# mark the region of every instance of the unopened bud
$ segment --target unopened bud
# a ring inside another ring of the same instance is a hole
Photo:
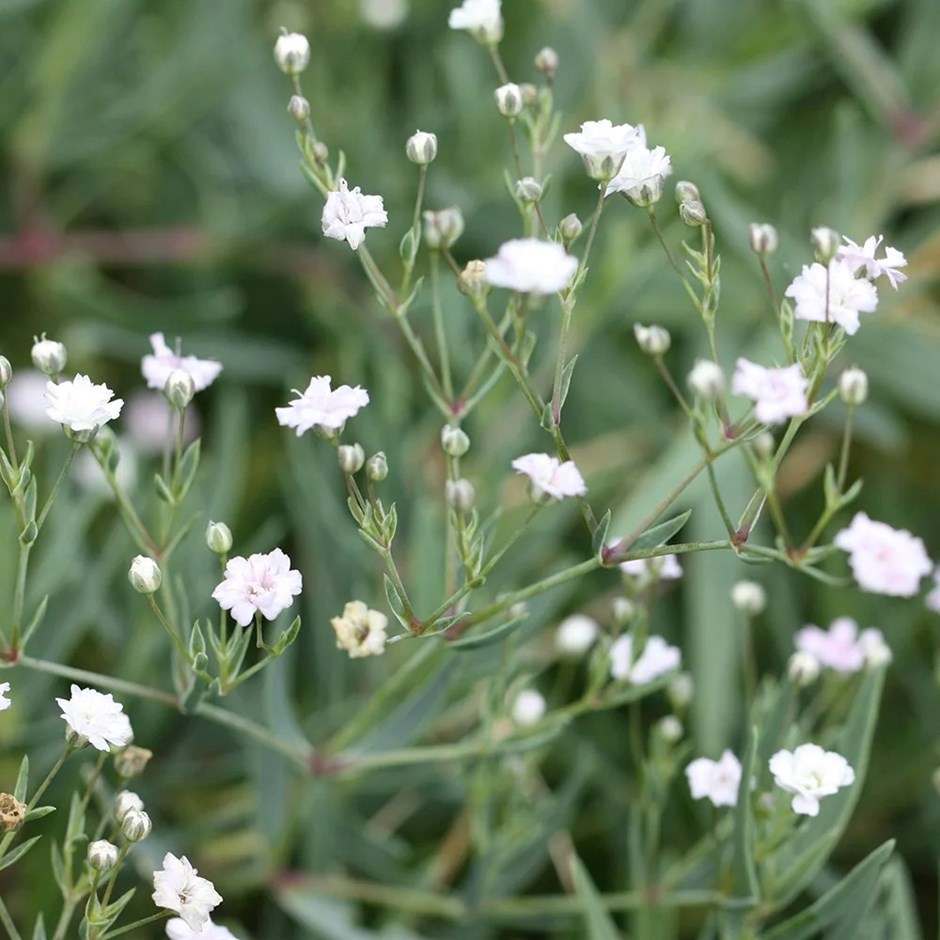
[[[31,358],[34,365],[38,370],[48,376],[56,376],[64,370],[67,360],[67,350],[63,344],[46,338],[44,333],[40,338],[34,338],[34,343],[31,350]]]
[[[824,265],[828,265],[839,249],[840,243],[839,233],[828,227],[819,227],[812,230],[811,235],[811,241],[817,261]]]
[[[363,447],[357,443],[350,445],[340,445],[337,450],[338,462],[341,470],[346,474],[354,474],[359,472],[362,468],[365,462],[365,453]]]
[[[195,383],[191,374],[183,370],[170,371],[163,390],[164,396],[173,408],[182,411],[190,404],[195,394]]]
[[[776,449],[776,442],[772,433],[767,431],[763,431],[754,438],[752,445],[755,455],[762,460],[767,460],[774,456]]]
[[[794,653],[789,659],[787,672],[789,680],[799,687],[805,687],[813,683],[818,677],[820,673],[820,662],[810,653],[802,650]]]
[[[534,63],[537,70],[549,79],[553,78],[559,66],[559,57],[556,51],[550,47],[543,47],[536,56]]]
[[[427,211],[423,212],[424,226],[424,240],[430,249],[450,248],[458,239],[464,230],[464,220],[461,210],[456,207],[450,207],[436,211]]]
[[[616,623],[620,626],[626,626],[632,618],[636,609],[635,603],[631,600],[625,597],[616,597],[612,602],[611,607],[613,616]]]
[[[461,428],[450,425],[445,425],[441,431],[441,444],[442,448],[447,455],[453,457],[461,457],[465,455],[470,447],[470,440],[467,434]]]
[[[274,56],[277,64],[281,71],[290,76],[298,75],[306,69],[310,60],[310,45],[306,37],[301,34],[284,31],[278,38],[274,47]]]
[[[133,560],[128,573],[129,581],[136,592],[147,595],[155,593],[160,587],[162,580],[162,573],[156,562],[152,559],[142,555],[138,555]]]
[[[148,814],[142,810],[132,808],[126,812],[121,822],[121,830],[126,839],[131,842],[139,842],[146,838],[152,831],[152,822]]]
[[[519,86],[522,94],[524,106],[536,107],[539,103],[539,99],[540,93],[538,87],[532,83],[523,83]]]
[[[688,384],[696,396],[706,401],[714,401],[722,395],[725,387],[725,378],[721,367],[716,363],[710,360],[699,360],[688,375]]]
[[[664,177],[660,175],[655,175],[645,179],[640,183],[623,192],[624,197],[632,204],[640,208],[648,208],[658,202],[663,195]]]
[[[760,257],[765,257],[776,251],[779,241],[777,229],[773,225],[766,223],[751,223],[749,230],[749,243],[752,251]]]
[[[538,202],[542,195],[543,190],[541,185],[534,177],[525,177],[517,182],[515,188],[515,194],[517,199],[524,204],[530,204]]]
[[[218,555],[226,555],[232,547],[233,542],[233,538],[231,530],[225,523],[221,522],[210,521],[207,526],[205,533],[205,542],[210,551]]]
[[[692,676],[686,672],[679,672],[672,677],[667,687],[667,696],[673,708],[679,711],[685,709],[691,701],[694,693],[694,682]]]
[[[12,366],[9,360],[5,356],[0,356],[0,391],[6,388],[11,380],[13,373]]]
[[[406,156],[413,163],[420,166],[426,166],[432,162],[437,155],[438,147],[438,142],[436,134],[418,131],[408,139],[406,146]]]
[[[8,833],[17,831],[24,825],[27,809],[27,805],[8,793],[0,793],[0,829]]]
[[[308,100],[304,97],[300,95],[293,95],[290,99],[288,106],[288,111],[290,115],[297,123],[302,124],[309,118],[310,112],[310,105]]]
[[[684,732],[682,722],[675,715],[669,715],[662,718],[655,726],[656,732],[666,743],[673,744],[681,740]]]
[[[731,592],[732,603],[737,610],[749,616],[756,616],[763,612],[766,607],[766,592],[760,584],[754,581],[742,580],[733,585]]]
[[[571,245],[579,237],[583,230],[583,226],[581,221],[576,214],[572,213],[563,218],[559,224],[559,231],[566,247]]]
[[[858,367],[850,367],[841,374],[838,385],[839,394],[842,401],[851,406],[858,406],[864,403],[868,396],[869,387],[867,374]]]
[[[583,614],[576,613],[568,616],[559,624],[555,636],[555,647],[560,655],[568,657],[578,657],[584,655],[596,641],[600,631],[598,623],[592,618]]]
[[[313,157],[315,162],[319,165],[325,165],[329,158],[329,151],[327,145],[320,141],[317,141],[313,147]]]
[[[667,329],[657,325],[646,326],[639,324],[634,324],[634,333],[638,344],[641,350],[648,355],[659,357],[663,355],[669,350],[671,343],[671,337]]]
[[[675,197],[677,202],[680,206],[684,203],[689,202],[701,202],[701,195],[699,189],[694,183],[684,180],[679,180],[675,186]]]
[[[120,777],[128,779],[142,775],[153,755],[153,751],[132,744],[115,753],[114,764],[115,770]]]
[[[448,505],[457,512],[465,513],[470,511],[473,507],[475,502],[475,490],[471,483],[463,478],[455,480],[448,479],[445,484],[445,494]]]
[[[369,479],[374,482],[381,482],[387,477],[389,470],[387,460],[385,453],[380,451],[369,458],[366,464],[366,472]]]
[[[523,94],[519,85],[514,83],[508,83],[496,89],[494,93],[497,108],[500,114],[508,118],[514,118],[520,114],[524,106]]]
[[[115,797],[113,808],[113,813],[116,820],[120,823],[128,812],[132,810],[143,811],[144,804],[140,797],[132,791],[122,790]]]
[[[117,862],[119,852],[117,846],[106,840],[97,840],[89,843],[87,849],[87,861],[90,867],[96,871],[104,873],[111,870]]]
[[[485,275],[486,268],[484,260],[471,260],[465,267],[458,278],[458,287],[461,292],[465,294],[472,295],[483,292],[486,288]]]
[[[690,227],[698,227],[704,224],[708,219],[706,210],[702,202],[695,200],[690,200],[681,203],[678,210],[680,217],[684,224]]]

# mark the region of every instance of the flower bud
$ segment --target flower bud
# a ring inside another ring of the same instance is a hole
[[[522,91],[519,85],[512,83],[508,83],[495,89],[494,96],[499,113],[508,118],[514,118],[520,114],[524,106]]]
[[[576,214],[572,213],[563,218],[559,224],[559,231],[566,247],[570,246],[579,237],[582,232],[583,228],[581,221]]]
[[[512,718],[517,725],[525,727],[537,724],[545,714],[546,708],[546,701],[540,693],[532,689],[527,689],[520,692],[515,699],[512,706]]]
[[[656,733],[666,742],[670,744],[674,744],[681,740],[684,732],[682,722],[675,715],[667,715],[658,721],[655,727]]]
[[[10,362],[5,356],[0,356],[0,391],[6,388],[11,380],[13,373],[12,367]]]
[[[464,220],[461,210],[455,206],[436,211],[427,211],[423,212],[424,226],[424,239],[429,248],[437,250],[442,247],[449,248],[456,242],[464,230]]]
[[[691,202],[701,202],[701,195],[697,186],[690,181],[680,180],[675,184],[675,197],[677,202],[680,206],[684,203]]]
[[[359,472],[362,468],[365,462],[365,455],[363,447],[357,443],[350,445],[340,445],[337,450],[338,462],[341,470],[346,474],[354,474]]]
[[[690,227],[698,227],[704,224],[708,220],[706,211],[702,202],[695,200],[683,201],[679,206],[679,215],[684,224]]]
[[[126,812],[121,822],[121,830],[126,839],[131,842],[139,842],[146,838],[152,831],[152,822],[148,814],[142,810],[132,808]]]
[[[131,791],[122,790],[115,797],[113,808],[113,813],[116,820],[120,823],[129,811],[134,810],[142,811],[144,806],[143,802],[137,794]]]
[[[218,555],[226,555],[232,547],[233,543],[233,537],[230,528],[223,522],[209,521],[205,533],[205,542],[210,551]]]
[[[534,60],[535,68],[549,80],[553,78],[559,66],[559,57],[556,51],[550,47],[544,47],[539,51]]]
[[[52,340],[47,340],[44,333],[40,338],[34,338],[34,343],[31,350],[31,358],[34,365],[38,370],[48,376],[56,376],[64,370],[67,360],[67,350],[63,344]]]
[[[152,559],[142,555],[137,555],[133,560],[128,573],[129,580],[134,590],[142,594],[153,594],[159,589],[162,582],[162,573],[156,562]]]
[[[811,241],[817,261],[824,265],[828,265],[839,249],[840,243],[839,233],[828,227],[819,227],[812,230],[811,235]]]
[[[714,401],[722,395],[725,385],[725,378],[721,367],[713,361],[704,359],[698,361],[689,374],[688,383],[695,395],[706,401]]]
[[[385,453],[380,451],[370,457],[366,464],[366,472],[369,479],[373,482],[381,482],[387,477],[389,469]]]
[[[686,708],[691,701],[694,693],[694,682],[691,675],[686,672],[679,672],[672,677],[667,687],[667,696],[673,708],[680,711]]]
[[[752,445],[755,455],[762,460],[767,460],[774,456],[776,449],[776,442],[772,433],[768,431],[763,431],[754,438]]]
[[[532,83],[523,83],[519,86],[522,96],[524,105],[532,107],[536,107],[539,103],[539,97],[540,95],[538,87]]]
[[[485,292],[486,288],[485,275],[486,265],[482,260],[471,260],[465,267],[458,278],[458,288],[463,294],[472,295]]]
[[[0,829],[6,832],[15,832],[24,825],[27,808],[26,804],[16,799],[13,795],[6,793],[0,793]]]
[[[664,177],[660,175],[655,175],[645,179],[637,187],[633,187],[628,191],[623,192],[624,197],[633,205],[640,208],[648,208],[658,202],[663,195]]]
[[[111,870],[117,862],[119,852],[117,846],[106,840],[97,840],[89,843],[87,849],[87,861],[90,867],[96,871],[104,873]]]
[[[657,325],[646,326],[639,324],[634,324],[634,332],[638,345],[643,352],[654,357],[659,357],[663,355],[669,350],[671,343],[671,337],[667,329]]]
[[[794,653],[789,659],[787,672],[789,680],[799,687],[805,687],[811,684],[818,678],[820,671],[820,663],[811,653],[801,650]]]
[[[276,41],[274,48],[274,56],[277,64],[281,71],[290,76],[296,76],[307,68],[310,58],[310,45],[306,37],[301,34],[283,31]]]
[[[299,124],[305,123],[310,114],[310,106],[309,102],[304,96],[294,94],[290,99],[288,106],[288,111],[291,117]]]
[[[313,156],[315,163],[322,166],[326,164],[329,158],[329,151],[327,145],[320,141],[317,141],[313,147]]]
[[[864,403],[868,396],[868,378],[866,373],[858,367],[850,367],[841,374],[838,385],[839,395],[843,402],[850,406],[858,406]]]
[[[515,195],[518,200],[525,204],[532,204],[538,202],[542,195],[543,190],[541,184],[534,178],[530,176],[517,181],[515,188]]]
[[[773,225],[766,223],[751,223],[749,230],[749,242],[752,251],[760,257],[765,257],[776,251],[779,241],[777,230]]]
[[[163,391],[164,396],[173,408],[182,411],[190,404],[195,394],[195,383],[192,375],[182,369],[175,369],[169,373]]]
[[[448,456],[455,457],[462,457],[467,453],[470,447],[470,440],[468,436],[461,428],[450,425],[445,425],[441,431],[441,445],[443,450]]]
[[[448,479],[445,484],[445,493],[448,506],[458,512],[465,513],[471,511],[475,502],[475,490],[471,483],[463,478],[455,480]]]
[[[763,587],[757,582],[742,580],[733,585],[731,593],[732,602],[736,609],[749,616],[759,615],[766,607],[766,593]]]
[[[632,618],[635,612],[636,607],[633,601],[625,597],[617,597],[612,601],[611,608],[615,622],[620,626],[626,626]]]
[[[409,160],[419,166],[426,166],[432,162],[437,155],[438,147],[438,142],[436,134],[418,131],[408,139],[406,146],[406,155]]]
[[[117,773],[122,778],[129,779],[142,774],[154,754],[151,750],[137,746],[129,745],[116,753],[114,759],[114,766]]]
[[[555,647],[559,655],[566,657],[579,657],[584,655],[596,641],[600,631],[598,623],[592,618],[586,615],[577,613],[568,616],[559,624],[555,636]]]

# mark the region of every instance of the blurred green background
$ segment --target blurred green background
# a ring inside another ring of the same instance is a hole
[[[442,510],[438,428],[395,327],[381,313],[348,248],[319,236],[320,201],[301,175],[286,107],[290,87],[270,56],[278,26],[307,33],[314,53],[303,82],[320,138],[347,155],[350,184],[384,196],[391,225],[368,236],[373,254],[391,268],[414,201],[415,174],[402,149],[416,127],[438,133],[441,154],[429,173],[428,205],[460,205],[468,221],[457,259],[486,257],[520,229],[501,177],[510,157],[505,128],[491,104],[495,77],[483,49],[445,26],[450,3],[438,0],[269,2],[254,0],[0,0],[0,352],[25,370],[32,335],[44,331],[68,344],[71,370],[87,371],[126,399],[142,385],[138,366],[152,331],[183,337],[186,351],[223,361],[223,377],[199,399],[207,464],[193,508],[233,526],[238,552],[285,547],[305,573],[304,630],[290,657],[227,703],[291,733],[295,723],[316,743],[326,739],[417,651],[402,643],[377,662],[348,662],[335,648],[328,621],[351,597],[384,604],[378,567],[347,517],[339,474],[322,442],[293,439],[276,426],[271,409],[315,373],[369,388],[373,400],[353,429],[368,451],[386,450],[392,470],[383,492],[399,503],[398,557],[420,609],[439,601]],[[747,240],[747,222],[772,220],[782,235],[772,266],[780,292],[809,257],[808,229],[826,223],[858,240],[877,232],[908,255],[910,280],[898,294],[883,288],[879,311],[848,344],[845,357],[870,372],[872,397],[860,414],[853,470],[866,478],[861,509],[918,535],[940,556],[940,315],[936,274],[940,271],[940,62],[937,0],[689,0],[506,0],[504,57],[513,80],[534,81],[533,56],[546,43],[561,55],[556,95],[566,131],[597,117],[645,124],[651,142],[668,148],[676,175],[700,186],[723,253],[719,342],[726,367],[742,352],[768,360],[778,348]],[[139,741],[158,754],[139,787],[157,824],[138,856],[145,879],[165,849],[187,853],[227,898],[222,910],[241,936],[358,938],[358,906],[306,888],[294,874],[346,874],[373,882],[474,895],[477,873],[459,852],[463,811],[480,800],[472,778],[448,766],[386,772],[348,781],[301,779],[281,761],[215,727],[126,700]],[[611,505],[625,531],[695,459],[695,447],[649,363],[634,349],[633,323],[662,322],[675,337],[669,362],[680,377],[706,349],[704,334],[637,209],[619,203],[606,213],[573,334],[581,355],[565,414],[566,430],[597,506]],[[834,864],[842,871],[891,835],[900,840],[892,902],[934,931],[940,804],[930,777],[939,762],[935,618],[921,604],[826,588],[790,571],[759,569],[772,600],[757,637],[762,666],[779,673],[799,626],[848,614],[883,629],[895,654],[864,797]],[[52,596],[33,654],[167,687],[164,638],[123,577],[133,549],[100,490],[74,482],[43,536],[30,597]],[[610,712],[577,722],[553,748],[544,770],[554,792],[515,809],[526,834],[501,861],[508,893],[559,891],[545,848],[552,832],[567,826],[601,890],[626,887],[624,715]],[[733,581],[755,573],[722,553],[690,559],[684,584],[659,607],[655,629],[681,645],[698,687],[690,723],[698,753],[742,746],[737,626],[727,594]],[[361,746],[381,748],[460,734],[479,702],[479,684],[500,662],[496,652],[444,657]],[[545,445],[521,398],[505,380],[467,426],[475,445],[465,468],[486,505],[519,504],[520,490],[503,487],[510,457]],[[59,749],[61,728],[51,703],[65,682],[13,673],[18,706],[0,723],[6,780],[26,747],[39,767]],[[822,504],[820,472],[837,450],[842,415],[837,404],[811,425],[785,466],[782,484],[793,529],[807,532]],[[508,559],[491,594],[583,557],[590,549],[572,511],[557,508]],[[548,661],[551,629],[566,612],[584,609],[604,619],[617,581],[601,575],[537,600],[515,652],[523,670]],[[367,905],[364,920],[383,937],[580,936],[578,924],[448,924]],[[551,156],[547,215],[590,214],[594,196],[575,156],[560,145]],[[0,882],[14,916],[58,905],[41,850]],[[208,613],[217,571],[199,539],[200,521],[180,563],[195,617]],[[449,325],[460,349],[481,349],[484,340],[468,305],[453,290],[446,299]],[[680,791],[666,840],[681,851],[704,821]],[[704,487],[681,501],[694,511],[685,539],[719,537]],[[6,502],[0,512],[0,598],[11,589],[15,540]],[[752,491],[745,468],[729,459],[719,477],[738,512]],[[53,435],[40,451],[39,472],[53,475],[67,446]],[[687,235],[666,195],[660,213],[673,246]],[[138,454],[137,498],[149,499],[152,458]],[[486,798],[513,805],[511,777]],[[413,312],[418,331],[431,327],[426,299]]]

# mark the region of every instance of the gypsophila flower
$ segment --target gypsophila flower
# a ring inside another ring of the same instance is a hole
[[[619,569],[644,584],[648,583],[654,579],[661,581],[676,580],[682,577],[683,571],[676,555],[668,554],[649,558],[629,560],[619,564]]]
[[[132,810],[142,811],[145,805],[139,795],[131,791],[123,790],[118,793],[114,798],[113,811],[115,818],[118,822],[122,822],[126,814]]]
[[[501,246],[496,256],[485,260],[485,281],[490,285],[528,294],[545,295],[561,291],[569,285],[578,267],[578,259],[567,254],[561,245],[532,238],[508,240]]]
[[[633,148],[645,146],[645,136],[642,126],[635,127],[628,124],[616,125],[607,119],[582,123],[579,133],[569,133],[564,135],[565,142],[581,156],[589,176],[593,179],[604,181],[609,180],[617,174],[628,152]]]
[[[830,262],[828,268],[818,263],[803,266],[801,274],[794,279],[785,291],[785,295],[794,301],[794,316],[798,319],[819,322],[831,322],[840,326],[850,335],[856,333],[860,325],[859,314],[875,312],[878,301],[877,290],[871,282],[863,278],[856,278],[854,270],[845,262],[837,258]]]
[[[906,530],[895,530],[884,523],[871,520],[866,514],[861,512],[856,514],[848,528],[838,532],[833,544],[849,553],[849,560],[856,582],[866,591],[894,596],[912,596],[918,592],[921,579],[931,571],[933,566],[928,557],[922,540]]]
[[[517,725],[527,727],[538,723],[544,715],[546,710],[546,701],[540,693],[531,689],[520,691],[514,700],[512,707],[512,718]]]
[[[198,876],[197,871],[185,856],[179,858],[168,852],[164,857],[162,869],[154,872],[153,878],[154,890],[152,898],[156,906],[176,912],[191,930],[199,932],[210,922],[210,911],[222,902],[222,898],[216,891],[211,881]]]
[[[501,13],[501,0],[463,0],[461,6],[452,10],[449,15],[448,24],[451,29],[468,31],[479,40],[485,42],[498,42],[503,36],[503,21]]]
[[[353,250],[358,250],[365,238],[365,229],[372,227],[385,227],[388,219],[381,196],[371,195],[363,195],[360,188],[356,187],[350,192],[346,179],[339,179],[339,191],[329,192],[322,214],[322,232],[326,237],[347,242]]]
[[[100,751],[107,751],[127,745],[133,739],[129,720],[123,712],[123,705],[114,701],[110,693],[104,694],[90,688],[81,688],[73,683],[70,688],[71,694],[69,699],[56,698],[56,702],[62,710],[62,716],[71,732],[77,739],[76,743],[82,745],[87,742]]]
[[[812,655],[821,665],[841,673],[853,673],[861,670],[864,664],[864,655],[858,641],[858,624],[850,617],[840,617],[833,621],[828,630],[824,630],[814,625],[807,625],[796,633],[795,643],[798,650]]]
[[[274,56],[279,68],[287,75],[294,76],[305,70],[310,61],[310,47],[308,39],[303,34],[284,32],[277,39],[273,50]]]
[[[149,339],[153,352],[143,357],[141,365],[141,370],[149,388],[162,392],[172,372],[179,371],[187,373],[192,379],[196,393],[211,386],[222,370],[222,364],[215,360],[201,359],[191,355],[185,356],[179,355],[165,343],[164,333],[158,332],[150,335]]]
[[[305,391],[293,390],[298,397],[286,406],[274,409],[279,425],[294,428],[298,437],[312,428],[325,433],[339,432],[348,420],[369,403],[369,393],[359,386],[351,387],[345,384],[331,391],[331,375],[312,377]]]
[[[872,279],[882,276],[887,277],[892,287],[897,290],[898,283],[906,281],[908,276],[897,269],[908,266],[904,254],[890,246],[885,246],[885,256],[880,259],[875,259],[875,254],[883,239],[882,235],[868,237],[861,246],[843,235],[845,245],[838,248],[837,257],[849,267],[855,274],[864,269],[865,276]]]
[[[12,701],[7,697],[6,697],[10,690],[10,682],[4,682],[0,684],[0,711],[6,710],[12,705]]]
[[[719,760],[715,761],[705,758],[699,758],[691,762],[685,769],[692,797],[696,800],[706,798],[716,807],[727,806],[732,807],[736,805],[742,773],[741,763],[732,752],[726,749]]]
[[[166,925],[166,936],[171,940],[239,940],[229,929],[213,923],[210,916],[200,930],[192,930],[182,918],[171,918]]]
[[[762,585],[753,581],[743,580],[735,583],[732,588],[731,593],[732,602],[736,609],[749,616],[756,616],[763,612],[766,607],[766,593]]]
[[[714,401],[723,393],[725,385],[725,377],[720,365],[710,360],[698,360],[688,375],[687,381],[694,394],[706,401]]]
[[[801,688],[811,685],[819,676],[821,669],[820,661],[810,652],[799,650],[792,654],[788,661],[787,678]]]
[[[766,424],[780,423],[789,417],[805,414],[808,406],[807,395],[809,380],[804,376],[799,363],[780,368],[765,368],[742,357],[738,359],[732,382],[732,393],[752,398],[755,403],[755,414],[758,420]]]
[[[802,744],[792,752],[780,750],[770,758],[769,767],[776,785],[794,795],[791,805],[795,813],[816,817],[819,812],[819,802],[823,797],[835,794],[841,788],[851,785],[855,779],[854,771],[843,756],[835,752],[827,751],[815,744]]]
[[[94,384],[88,376],[79,374],[72,380],[57,383],[50,381],[46,384],[45,397],[48,404],[46,411],[47,416],[83,439],[91,435],[101,426],[118,417],[124,404],[122,399],[113,399],[113,391],[104,384]]]
[[[514,459],[511,464],[513,469],[529,478],[532,498],[537,501],[548,498],[560,500],[567,497],[575,497],[583,495],[588,491],[583,479],[572,460],[562,463],[556,458],[547,454],[533,453]]]
[[[292,606],[294,597],[302,592],[302,576],[299,571],[290,567],[290,558],[279,547],[268,554],[256,553],[246,558],[239,556],[231,558],[226,565],[223,579],[212,592],[212,596],[223,610],[229,610],[234,621],[243,627],[250,625],[256,614],[262,615],[269,621],[273,620],[284,610]]]
[[[876,628],[867,628],[860,633],[858,641],[867,668],[875,668],[891,663],[893,656],[890,648],[885,641],[883,633]]]
[[[599,633],[599,626],[593,618],[583,614],[573,614],[562,620],[557,629],[555,636],[555,645],[559,655],[575,657],[581,656],[589,650],[596,640]]]
[[[383,654],[385,649],[388,618],[381,612],[368,608],[366,604],[358,600],[349,602],[345,606],[341,616],[330,618],[337,638],[337,648],[346,650],[352,659]]]
[[[659,146],[649,149],[644,145],[629,149],[618,173],[607,185],[605,193],[608,197],[616,193],[622,193],[630,202],[640,207],[647,207],[658,201],[662,195],[664,180],[672,173],[671,160],[663,147]]]
[[[616,640],[610,650],[612,677],[617,680],[626,680],[635,685],[644,685],[681,666],[681,653],[678,648],[668,645],[663,638],[655,635],[649,636],[641,654],[637,660],[633,662],[633,639],[631,635],[625,634]]]

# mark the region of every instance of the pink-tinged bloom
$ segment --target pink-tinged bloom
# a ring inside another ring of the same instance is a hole
[[[0,711],[6,710],[11,706],[12,702],[8,697],[6,697],[10,690],[10,682],[4,682],[0,684]]]
[[[518,473],[526,475],[529,479],[531,492],[534,499],[551,498],[560,500],[566,497],[582,496],[588,491],[584,481],[572,460],[561,463],[558,459],[547,454],[533,453],[514,459],[511,465]]]
[[[235,622],[244,627],[250,625],[256,614],[261,614],[268,620],[273,620],[284,610],[292,606],[294,597],[302,592],[302,576],[299,571],[290,568],[290,558],[281,549],[277,548],[267,554],[256,553],[246,558],[237,556],[228,560],[224,572],[224,580],[212,591],[212,596],[223,610],[229,610]]]
[[[804,376],[799,363],[780,368],[765,368],[744,358],[738,358],[732,382],[732,393],[751,398],[755,403],[755,414],[758,420],[766,424],[780,423],[790,417],[805,414],[808,406],[807,395],[809,380]]]
[[[203,390],[213,383],[222,370],[222,364],[214,360],[203,360],[191,355],[187,356],[178,355],[166,344],[163,332],[156,332],[149,337],[153,353],[142,358],[142,373],[149,388],[161,391],[165,388],[169,375],[174,371],[183,371],[192,377],[196,392]]]
[[[512,239],[501,246],[496,256],[485,261],[484,280],[490,285],[528,294],[545,295],[561,291],[569,285],[578,268],[578,260],[567,253],[561,245],[533,238]]]
[[[616,680],[626,680],[635,685],[644,685],[681,666],[681,653],[678,648],[668,645],[663,638],[655,635],[648,638],[639,658],[634,663],[633,656],[633,639],[631,635],[625,634],[617,639],[610,649],[611,665],[611,675]]]
[[[883,235],[868,237],[861,246],[843,235],[846,245],[839,248],[837,257],[849,267],[856,275],[861,269],[870,280],[882,276],[887,277],[892,287],[897,290],[898,283],[904,282],[908,277],[898,269],[907,266],[907,261],[903,253],[890,246],[885,246],[885,256],[879,260],[875,258],[876,251],[883,240]]]
[[[859,313],[874,313],[878,302],[877,290],[871,282],[863,278],[856,278],[854,270],[843,260],[836,258],[830,262],[828,269],[821,264],[804,265],[801,272],[786,289],[785,295],[794,301],[794,314],[797,319],[820,322],[828,321],[839,325],[850,335],[856,333],[860,325]]]
[[[912,596],[918,592],[921,579],[934,568],[927,555],[923,541],[906,530],[896,530],[884,523],[871,520],[864,512],[856,514],[848,528],[838,532],[833,544],[849,553],[849,562],[858,585],[866,591],[894,596]]]
[[[608,184],[605,191],[605,197],[617,193],[622,193],[632,202],[641,206],[646,206],[658,201],[662,194],[664,180],[672,173],[671,160],[663,147],[659,146],[649,149],[644,146],[634,147],[628,151],[618,173]]]
[[[322,229],[324,236],[334,239],[347,241],[353,250],[357,250],[365,239],[365,230],[370,227],[385,227],[388,219],[381,196],[362,194],[359,186],[350,191],[346,180],[342,178],[339,182],[339,191],[329,192],[322,214]]]
[[[833,621],[828,631],[822,629],[814,625],[807,625],[796,633],[795,642],[797,649],[810,654],[822,665],[840,673],[852,673],[860,671],[865,663],[865,656],[859,641],[857,622],[849,617],[841,617]]]
[[[331,376],[312,376],[306,391],[292,390],[299,397],[286,406],[274,409],[280,425],[295,428],[298,437],[313,427],[325,433],[340,431],[348,420],[369,403],[369,393],[359,386],[351,387],[345,384],[331,391]]]
[[[210,912],[223,901],[210,880],[198,876],[197,871],[185,856],[179,858],[168,852],[164,857],[162,869],[154,872],[153,878],[154,890],[152,898],[156,906],[178,913],[187,927],[202,937],[201,931],[210,923]]]
[[[741,763],[730,750],[725,750],[719,760],[715,761],[705,758],[699,758],[693,761],[687,766],[685,771],[693,800],[708,798],[715,807],[727,806],[732,807],[736,805],[742,773]]]
[[[625,573],[644,582],[648,582],[655,579],[662,581],[676,580],[682,577],[683,571],[676,555],[668,554],[649,558],[629,560],[619,564],[619,569]]]
[[[74,432],[93,432],[103,425],[119,416],[123,403],[123,399],[113,399],[113,391],[104,384],[94,384],[88,376],[79,374],[71,381],[64,381],[57,383],[50,381],[46,384],[45,396],[48,406],[46,413],[48,417]]]
[[[166,935],[169,940],[238,940],[234,934],[227,928],[214,924],[210,917],[201,930],[194,930],[181,918],[172,918],[166,924]]]
[[[56,702],[62,710],[61,715],[79,744],[89,743],[98,750],[105,751],[123,747],[130,743],[133,737],[129,720],[123,712],[123,705],[115,701],[110,693],[104,694],[89,688],[81,688],[72,683],[69,699],[56,698]]]
[[[777,786],[794,795],[791,805],[795,813],[816,817],[819,812],[819,802],[823,797],[835,794],[840,788],[851,785],[855,780],[855,773],[844,757],[835,752],[827,751],[815,744],[802,744],[792,752],[780,750],[770,758],[769,767]]]

